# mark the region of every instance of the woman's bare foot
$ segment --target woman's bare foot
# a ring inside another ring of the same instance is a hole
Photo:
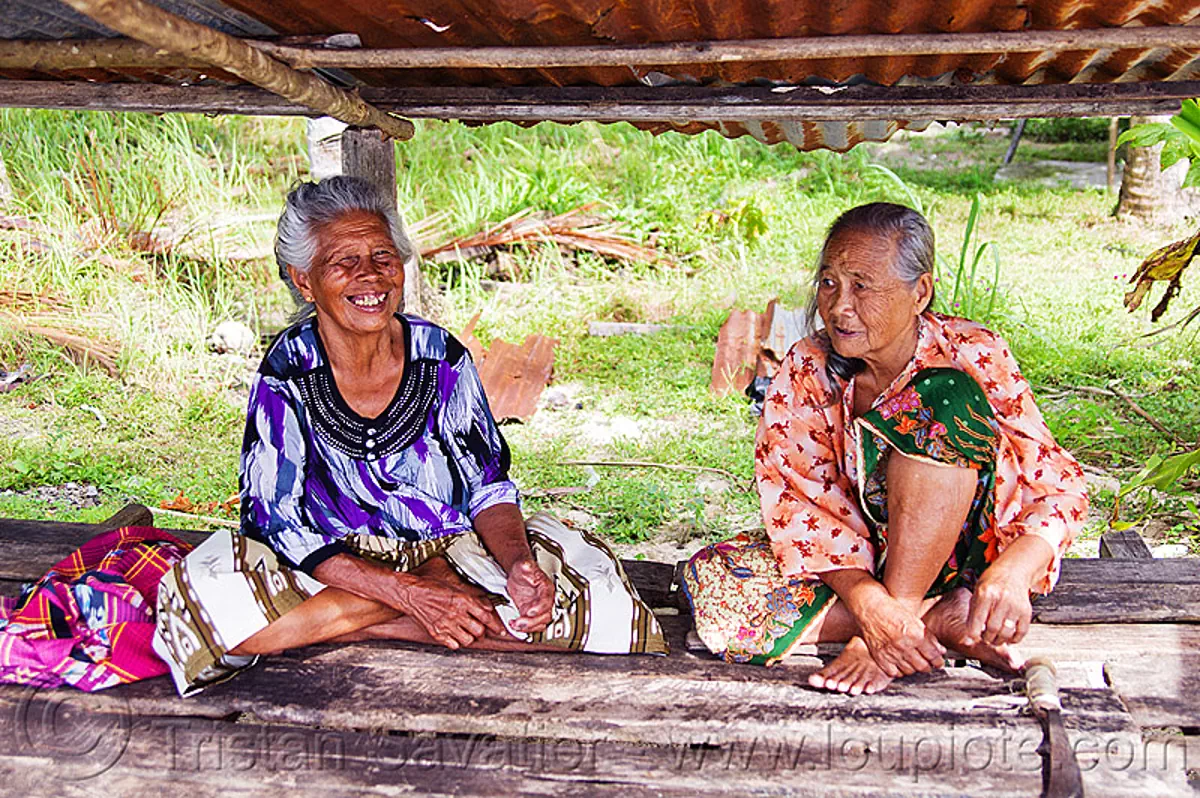
[[[977,640],[970,644],[965,642],[967,635],[967,622],[970,610],[971,594],[966,588],[958,588],[943,596],[922,620],[944,646],[982,662],[1007,671],[1018,671],[1024,664],[1024,658],[1019,655],[1015,646],[1005,644],[993,646]]]
[[[809,684],[815,688],[846,693],[856,696],[863,693],[872,694],[885,689],[892,681],[876,663],[862,638],[855,635],[847,642],[841,654],[832,662],[809,677]]]

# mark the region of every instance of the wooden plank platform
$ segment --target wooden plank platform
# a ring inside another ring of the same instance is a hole
[[[303,790],[406,786],[422,792],[474,795],[519,791],[550,794],[648,789],[660,794],[740,793],[832,795],[1036,795],[1040,789],[1039,724],[1020,710],[1024,699],[1011,700],[1013,683],[969,667],[902,681],[882,695],[854,698],[820,693],[802,685],[815,660],[773,669],[733,666],[687,653],[682,646],[666,658],[453,653],[403,644],[319,646],[266,660],[260,666],[191,700],[177,699],[164,678],[86,696],[71,692],[0,688],[0,717],[14,725],[2,733],[22,744],[0,755],[0,771],[47,787],[47,761],[67,769],[81,786],[132,795],[150,794],[152,783],[179,771],[198,787],[243,788],[264,771],[284,790],[303,777]],[[1116,695],[1107,687],[1064,690],[1069,733],[1086,758],[1085,782],[1090,796],[1183,796],[1183,746],[1145,749],[1138,729]],[[52,719],[60,736],[71,713],[83,733],[65,734],[64,751],[56,751],[46,727]],[[220,771],[208,786],[202,775],[211,768]]]
[[[0,686],[0,736],[17,742],[0,750],[0,793],[32,795],[156,795],[168,789],[201,795],[570,794],[953,795],[1033,796],[1041,788],[1040,726],[1025,710],[1019,680],[967,666],[900,680],[880,696],[847,697],[811,690],[805,680],[822,659],[802,654],[773,669],[725,664],[686,645],[691,621],[677,587],[677,565],[629,561],[626,568],[648,602],[658,610],[673,651],[667,658],[450,651],[395,642],[312,647],[265,659],[256,667],[191,699],[179,699],[165,677],[91,694]],[[1189,602],[1200,581],[1195,561],[1073,561],[1065,567],[1057,608],[1043,606],[1024,647],[1025,654],[1048,653],[1059,663],[1069,735],[1079,751],[1088,796],[1186,796],[1186,738],[1146,743],[1143,726],[1200,727],[1200,628],[1185,623],[1095,624],[1043,622],[1055,612],[1079,619],[1086,602],[1069,600],[1107,583],[1109,590],[1151,596],[1169,583]],[[0,529],[0,588],[32,579],[98,530],[98,526],[4,521]],[[1102,615],[1117,611],[1111,602],[1097,610]],[[195,542],[202,533],[180,533]]]

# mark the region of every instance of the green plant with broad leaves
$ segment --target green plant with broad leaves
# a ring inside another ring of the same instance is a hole
[[[1119,521],[1121,500],[1138,491],[1155,490],[1161,493],[1169,493],[1177,490],[1183,479],[1194,469],[1200,468],[1200,449],[1173,455],[1164,455],[1157,453],[1151,456],[1144,467],[1133,477],[1121,485],[1114,502],[1113,514],[1109,527],[1117,531],[1125,530],[1145,520],[1149,515],[1154,505],[1153,501],[1147,501],[1143,514],[1137,519],[1132,521]],[[1186,497],[1182,501],[1194,518],[1200,522],[1200,510],[1193,499]]]
[[[1167,123],[1150,123],[1133,126],[1118,138],[1118,144],[1128,144],[1139,147],[1149,147],[1160,143],[1164,145],[1160,155],[1161,168],[1166,169],[1185,158],[1191,163],[1183,187],[1200,186],[1200,103],[1193,98],[1182,102],[1181,110]]]

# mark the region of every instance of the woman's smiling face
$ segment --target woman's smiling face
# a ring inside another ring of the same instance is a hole
[[[311,266],[306,273],[289,266],[293,280],[304,296],[315,304],[321,323],[334,325],[346,332],[354,334],[373,333],[386,329],[403,300],[404,264],[384,220],[373,212],[352,210],[317,228],[315,232],[317,242]]]
[[[915,285],[905,282],[896,273],[897,246],[890,237],[870,231],[848,229],[837,234],[826,243],[818,274],[817,307],[835,351],[843,357],[863,359],[869,363],[890,362],[915,340],[917,317],[927,306],[932,294],[932,278],[927,274],[921,275]]]

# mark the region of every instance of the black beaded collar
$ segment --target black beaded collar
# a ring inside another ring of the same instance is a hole
[[[370,419],[362,417],[348,406],[338,389],[323,344],[316,335],[323,362],[321,366],[294,379],[314,431],[331,447],[353,458],[373,461],[409,447],[425,432],[429,415],[437,396],[438,361],[430,359],[414,359],[408,322],[401,318],[404,328],[406,355],[403,373],[396,394],[389,405],[379,416]]]

